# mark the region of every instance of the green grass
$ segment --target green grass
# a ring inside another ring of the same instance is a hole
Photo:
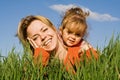
[[[99,59],[97,61],[93,59],[88,63],[89,62],[81,62],[81,66],[78,69],[76,74],[70,74],[64,69],[62,64],[60,64],[58,60],[52,59],[48,65],[49,66],[43,67],[41,66],[43,65],[35,66],[33,63],[31,55],[22,53],[25,55],[20,56],[21,53],[16,52],[14,47],[8,54],[10,54],[6,57],[0,56],[0,80],[120,80],[120,40],[119,35],[118,37],[114,39],[114,37],[111,38],[108,45],[101,51],[98,50],[101,54]]]

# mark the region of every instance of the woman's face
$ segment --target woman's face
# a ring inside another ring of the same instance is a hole
[[[47,51],[51,51],[55,49],[57,46],[57,36],[55,31],[50,27],[45,24],[39,20],[35,20],[33,21],[32,21],[30,25],[29,25],[27,29],[27,33],[29,38],[33,40],[31,41],[35,41],[34,42],[38,47],[42,47],[43,48]]]

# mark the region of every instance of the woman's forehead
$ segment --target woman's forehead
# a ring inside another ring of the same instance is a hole
[[[29,34],[41,29],[44,27],[46,27],[45,24],[38,20],[35,20],[31,22],[27,29],[27,33]]]

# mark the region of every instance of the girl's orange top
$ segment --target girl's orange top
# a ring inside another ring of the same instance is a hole
[[[41,61],[42,63],[43,64],[41,65],[46,66],[49,60],[49,55],[50,57],[49,53],[42,48],[36,48],[34,51],[34,60],[35,64],[40,64]]]
[[[86,42],[87,41],[82,40],[79,45],[77,45],[73,47],[68,47],[68,51],[67,55],[64,60],[64,64],[67,70],[71,70],[74,74],[75,73],[75,69],[76,69],[80,62],[81,61],[84,59],[82,57],[84,53],[86,53],[86,57],[89,59],[92,58],[91,52],[95,58],[96,60],[98,57],[98,55],[96,51],[92,46],[91,48],[91,45]]]

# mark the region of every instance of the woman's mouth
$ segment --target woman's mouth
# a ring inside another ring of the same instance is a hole
[[[52,39],[53,38],[49,38],[49,39],[43,42],[43,46],[47,46],[51,43]]]

